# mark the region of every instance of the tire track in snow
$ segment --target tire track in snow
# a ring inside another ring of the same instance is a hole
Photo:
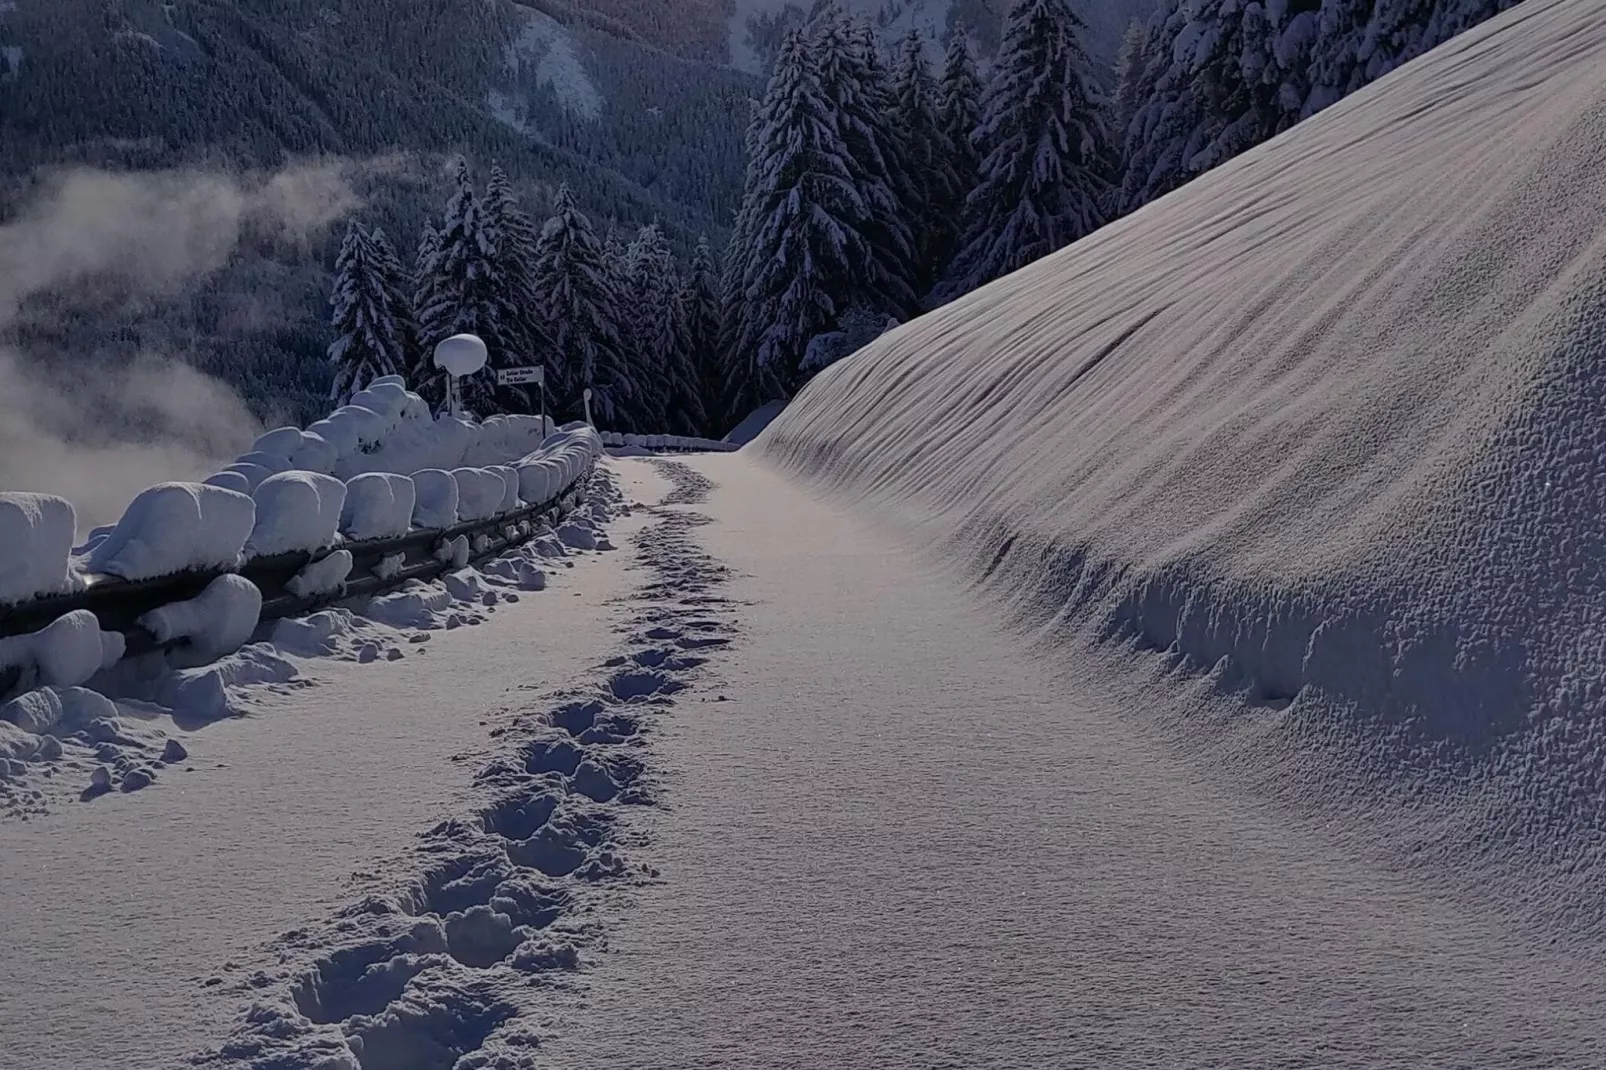
[[[644,841],[619,822],[625,807],[655,805],[658,791],[651,742],[657,720],[674,712],[682,692],[707,682],[705,663],[737,636],[727,600],[717,593],[729,571],[698,547],[692,534],[708,518],[678,507],[703,502],[714,484],[680,463],[654,462],[674,488],[651,512],[658,520],[635,536],[637,558],[650,577],[627,601],[632,606],[622,651],[606,659],[596,677],[491,731],[503,750],[475,775],[473,813],[445,820],[422,835],[415,856],[398,863],[416,874],[404,887],[386,887],[382,878],[359,875],[358,884],[375,889],[327,921],[283,936],[276,951],[286,968],[277,976],[258,972],[243,987],[255,993],[234,1036],[192,1060],[193,1065],[220,1070],[513,1070],[537,1065],[543,993],[576,986],[588,953],[603,947],[611,890],[656,879],[656,870],[629,857]]]

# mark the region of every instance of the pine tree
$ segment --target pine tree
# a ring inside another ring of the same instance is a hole
[[[754,101],[745,138],[747,164],[744,177],[744,197],[734,219],[719,277],[719,354],[728,378],[723,404],[716,413],[724,422],[738,420],[758,404],[759,387],[754,352],[743,347],[755,336],[747,319],[745,288],[755,244],[756,215],[763,178],[758,169],[758,160],[764,132],[764,114],[761,101]]]
[[[939,127],[937,109],[937,85],[927,60],[925,40],[918,30],[912,30],[903,41],[894,73],[895,102],[892,125],[903,133],[905,182],[903,214],[914,241],[915,257],[912,281],[917,294],[927,294],[948,264],[942,238],[943,222],[939,213],[943,205],[962,195],[950,163],[951,152]]]
[[[1312,102],[1328,96],[1317,80],[1335,77],[1332,71],[1311,59],[1312,43],[1321,26],[1317,11],[1320,0],[1293,0],[1268,7],[1231,0],[1176,0],[1150,22],[1139,107],[1127,133],[1126,164],[1121,200],[1124,211],[1134,210],[1292,125]],[[1346,21],[1334,8],[1334,26]]]
[[[537,231],[519,203],[503,169],[493,166],[482,207],[494,250],[495,299],[501,332],[501,346],[491,361],[497,367],[525,367],[537,362],[543,343],[543,326],[537,310],[533,277]],[[537,400],[531,387],[497,387],[497,401],[503,411],[534,412]]]
[[[686,435],[703,420],[700,396],[687,354],[682,347],[684,338],[679,297],[681,287],[672,253],[660,228],[654,223],[643,228],[627,251],[631,329],[631,359],[638,369],[637,381],[655,383],[656,389],[642,392],[636,403],[636,423],[646,429]]]
[[[1139,104],[1147,38],[1144,23],[1135,19],[1128,24],[1116,61],[1114,94],[1111,102],[1113,132],[1118,145],[1124,145],[1127,132]]]
[[[983,154],[982,179],[968,200],[966,224],[954,270],[940,297],[952,298],[1014,271],[1085,236],[1104,222],[1113,155],[1105,122],[1104,101],[1077,36],[1083,24],[1063,0],[1020,0],[1009,15],[977,138]]]
[[[419,334],[413,303],[414,278],[406,268],[383,230],[376,228],[370,235],[377,257],[380,276],[386,290],[391,313],[396,326],[402,357],[395,370],[403,374],[415,364],[419,347]]]
[[[440,256],[440,235],[433,223],[426,220],[421,236],[412,271],[414,324],[416,331],[416,345],[410,355],[406,376],[409,387],[421,395],[434,407],[439,407],[445,398],[445,377],[433,364],[432,344],[427,343],[421,321],[421,310],[436,302],[438,278],[437,270]]]
[[[932,258],[941,273],[946,272],[957,250],[967,198],[979,183],[980,160],[973,140],[980,123],[982,86],[968,42],[968,34],[961,23],[952,33],[938,90],[937,123],[952,178],[952,187],[942,191],[933,206],[936,233],[933,239]]]
[[[335,368],[331,397],[342,402],[380,376],[399,373],[406,360],[403,338],[397,324],[392,296],[384,276],[384,260],[367,231],[356,221],[348,226],[336,263],[335,283],[330,301],[336,339],[328,348],[328,358]]]
[[[509,346],[501,317],[493,235],[488,228],[465,161],[459,160],[455,176],[456,189],[448,202],[430,269],[427,300],[417,307],[422,344],[430,350],[442,340],[458,333],[474,333],[485,342],[495,361]],[[489,367],[461,380],[462,404],[470,411],[484,416],[494,410],[495,380]]]
[[[755,401],[784,396],[799,382],[808,345],[815,336],[829,331],[852,304],[873,251],[859,227],[869,213],[841,138],[837,111],[822,89],[820,74],[809,43],[798,30],[784,39],[763,103],[762,125],[743,210],[750,221],[751,245],[746,256],[740,324],[734,352],[747,356],[756,378]]]
[[[593,389],[593,417],[607,429],[632,430],[625,420],[637,388],[626,363],[618,328],[617,296],[603,247],[586,216],[579,210],[570,187],[563,185],[556,194],[553,216],[545,223],[536,243],[533,276],[536,304],[542,317],[548,388],[554,412],[560,420],[576,418],[583,413],[582,389]]]
[[[818,80],[835,121],[845,169],[857,192],[858,212],[846,219],[865,240],[870,252],[857,274],[857,292],[853,303],[903,319],[917,313],[920,304],[915,285],[916,250],[902,207],[916,196],[904,159],[907,147],[893,123],[894,99],[890,74],[881,62],[874,33],[867,24],[846,19],[834,0],[829,0],[821,7],[809,45],[818,59]]]
[[[722,357],[722,330],[720,304],[720,273],[708,238],[703,236],[696,247],[690,267],[679,297],[682,350],[687,356],[694,375],[703,416],[696,434],[717,438],[725,434],[731,383],[726,364]]]

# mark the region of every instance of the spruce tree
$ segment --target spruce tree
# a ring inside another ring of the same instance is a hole
[[[742,317],[734,351],[749,358],[757,384],[755,401],[785,396],[800,382],[807,347],[813,337],[831,330],[857,297],[872,248],[860,229],[868,209],[840,135],[839,115],[824,91],[810,44],[798,30],[787,34],[775,65],[762,108],[762,131],[754,158],[744,211],[751,221],[751,246],[744,271]]]
[[[406,376],[409,387],[421,395],[434,407],[440,407],[445,397],[445,375],[433,365],[432,344],[427,343],[421,321],[421,310],[435,303],[438,280],[437,268],[440,256],[440,234],[433,222],[425,221],[412,271],[415,346],[410,355]]]
[[[330,301],[336,340],[329,346],[328,357],[335,370],[330,397],[343,403],[377,377],[399,373],[406,363],[404,340],[396,319],[394,303],[384,275],[384,258],[360,223],[351,222],[337,257],[334,286]]]
[[[1126,134],[1138,107],[1141,89],[1146,46],[1146,31],[1143,23],[1135,19],[1128,24],[1116,61],[1113,97],[1111,103],[1113,133],[1117,145],[1124,145]]]
[[[488,228],[465,161],[459,160],[455,175],[456,189],[448,202],[432,260],[427,300],[417,308],[423,346],[429,351],[443,339],[459,333],[474,333],[486,343],[494,361],[509,348],[501,313],[493,236]],[[490,366],[460,381],[464,407],[482,416],[494,411],[495,381]]]
[[[942,206],[963,195],[950,163],[951,152],[939,127],[937,109],[937,85],[927,59],[925,40],[918,30],[912,30],[903,40],[894,74],[895,104],[892,114],[894,127],[903,133],[905,180],[903,214],[914,241],[915,256],[912,280],[916,294],[927,295],[947,265],[942,239]]]
[[[983,155],[980,183],[968,199],[965,231],[950,280],[942,287],[941,299],[956,297],[1057,251],[1103,224],[1113,163],[1102,97],[1078,37],[1083,25],[1064,0],[1020,0],[1008,16],[1002,45],[985,101],[978,142]]]
[[[931,254],[940,272],[945,274],[956,252],[968,197],[979,183],[979,158],[974,141],[981,114],[982,85],[968,42],[968,35],[962,24],[956,27],[951,37],[938,90],[937,123],[952,180],[952,186],[942,192],[932,211],[937,226]]]
[[[383,230],[377,228],[369,234],[376,253],[380,275],[386,290],[401,349],[402,358],[396,366],[397,373],[405,374],[415,363],[419,346],[418,330],[413,301],[414,278],[403,263]]]
[[[723,403],[717,413],[723,420],[738,419],[756,406],[759,391],[753,352],[744,346],[756,335],[749,324],[745,288],[755,245],[756,213],[761,200],[757,194],[763,183],[763,177],[757,167],[764,131],[763,101],[753,101],[745,140],[747,163],[744,176],[743,199],[734,219],[719,277],[720,324],[719,356],[726,370],[727,380]]]
[[[903,319],[917,313],[920,304],[915,285],[916,246],[902,208],[913,198],[912,183],[904,159],[907,147],[894,123],[894,96],[890,74],[880,60],[876,37],[867,24],[847,19],[833,0],[823,5],[813,28],[812,50],[818,58],[818,80],[835,122],[845,169],[857,192],[857,210],[846,220],[864,240],[870,252],[858,269],[853,303]]]
[[[1267,7],[1255,3],[1244,8],[1237,0],[1178,0],[1151,20],[1138,110],[1127,132],[1126,165],[1121,198],[1123,210],[1132,211],[1295,123],[1309,102],[1325,95],[1311,80],[1332,75],[1311,59],[1310,47],[1319,27],[1318,0],[1295,0]]]
[[[553,216],[545,222],[535,247],[533,285],[542,320],[547,381],[552,409],[560,421],[583,415],[582,390],[591,387],[593,415],[599,425],[611,430],[634,430],[625,420],[635,392],[619,336],[617,298],[603,246],[585,215],[579,209],[571,190],[565,183],[556,194]]]
[[[516,197],[503,169],[493,166],[483,202],[486,225],[492,241],[497,315],[501,330],[501,347],[491,362],[497,367],[527,367],[537,362],[542,344],[543,325],[537,311],[533,277],[537,232]],[[526,386],[497,387],[497,400],[502,411],[536,412],[534,389]]]
[[[717,438],[728,430],[726,422],[730,401],[729,392],[731,384],[725,362],[722,358],[722,330],[720,304],[720,274],[710,242],[705,235],[698,242],[680,296],[680,323],[683,334],[681,347],[690,362],[702,411],[701,427],[694,434]]]

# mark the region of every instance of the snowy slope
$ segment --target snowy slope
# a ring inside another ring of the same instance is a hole
[[[570,114],[593,121],[600,113],[604,97],[587,71],[572,35],[551,16],[539,11],[522,8],[515,17],[522,22],[514,41],[505,48],[504,56],[511,90],[491,90],[489,105],[497,118],[523,132],[530,132],[524,117],[525,106],[519,99],[519,90],[529,91],[538,87],[550,90]]]
[[[1095,644],[1186,701],[1177,728],[1268,790],[1358,816],[1357,802],[1387,801],[1394,857],[1414,865],[1443,860],[1491,882],[1519,881],[1531,924],[1602,925],[1606,907],[1593,883],[1606,856],[1606,741],[1598,727],[1606,665],[1606,553],[1599,518],[1606,504],[1605,380],[1597,373],[1606,337],[1606,1],[1530,0],[1291,131],[1065,251],[900,329],[818,377],[754,444],[759,453],[905,525],[966,563],[968,575],[1046,647],[1063,654]]]
[[[725,593],[740,609],[729,655],[714,661],[720,701],[682,707],[656,740],[669,806],[635,813],[663,879],[640,893],[587,977],[585,1004],[565,1013],[542,1046],[543,1066],[632,1070],[873,1070],[950,1067],[976,1070],[1598,1070],[1606,1061],[1606,966],[1601,942],[1533,940],[1496,920],[1507,903],[1458,900],[1382,871],[1298,807],[1267,806],[1160,745],[1136,716],[1147,705],[1105,672],[1062,678],[1062,658],[1037,658],[863,510],[825,502],[742,453],[687,459],[711,481],[696,539],[732,576]]]

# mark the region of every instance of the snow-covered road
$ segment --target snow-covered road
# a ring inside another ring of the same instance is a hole
[[[1606,955],[1582,938],[1538,944],[1520,928],[1521,904],[1488,903],[1379,868],[1311,816],[1248,793],[1146,716],[1160,697],[1098,662],[1036,658],[969,589],[892,529],[821,499],[747,455],[610,461],[632,499],[654,506],[611,525],[618,552],[579,560],[547,589],[472,627],[442,632],[397,664],[308,660],[315,686],[264,695],[256,713],[191,734],[192,772],[170,771],[158,786],[2,826],[1,1067],[52,1070],[111,1065],[150,1070],[200,1063],[209,1070],[629,1070],[837,1068],[1596,1068],[1606,1064]]]
[[[657,742],[669,778],[668,807],[635,814],[652,833],[651,857],[666,879],[625,913],[592,978],[588,1004],[566,1016],[546,1049],[551,1065],[576,1068],[1051,1067],[1596,1068],[1606,1064],[1606,988],[1599,946],[1535,946],[1503,921],[1512,904],[1479,908],[1352,858],[1302,816],[1238,794],[1208,768],[1145,734],[1135,695],[1084,667],[1030,662],[962,588],[903,549],[896,537],[818,500],[742,455],[693,461],[715,484],[698,541],[737,573],[725,593],[743,601],[735,650],[716,666],[727,702],[682,707]]]

